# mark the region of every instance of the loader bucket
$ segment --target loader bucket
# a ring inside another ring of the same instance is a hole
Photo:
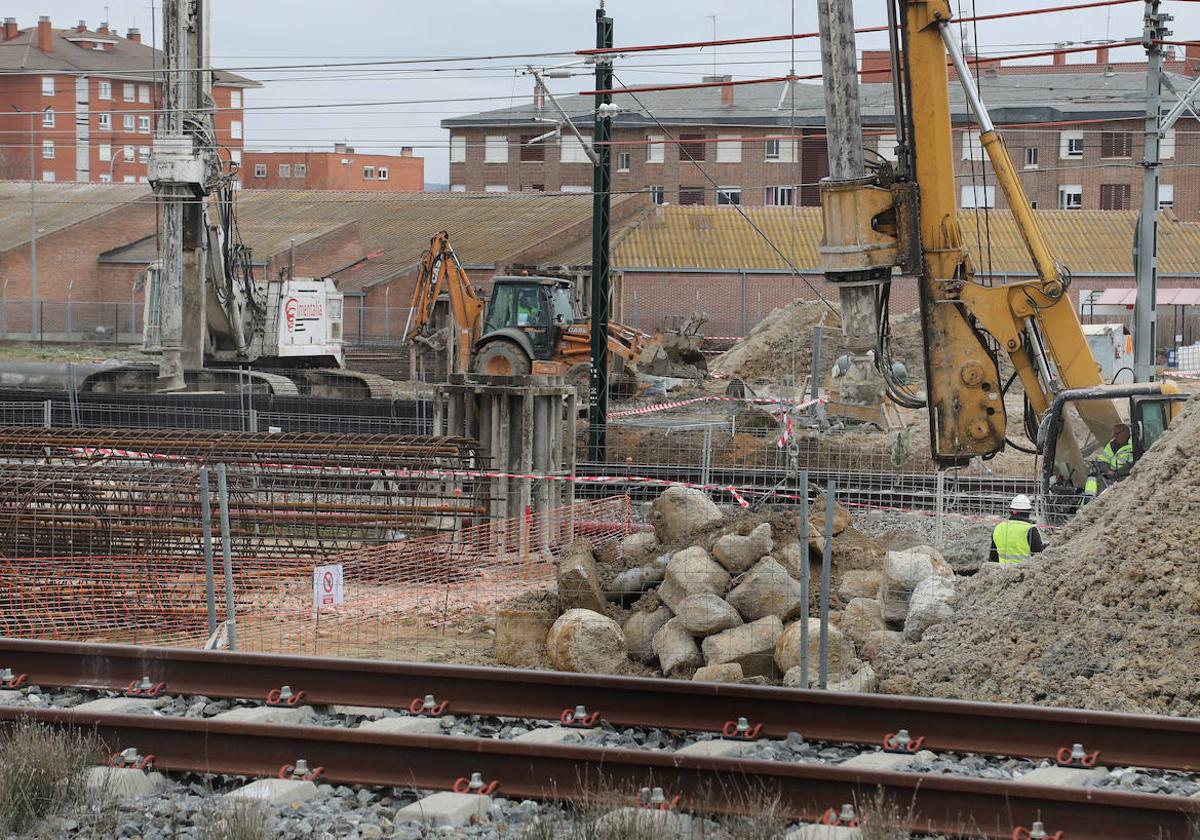
[[[640,355],[637,362],[637,370],[639,374],[687,379],[704,379],[708,372],[706,359],[701,350],[703,338],[697,335],[659,332],[650,341]]]

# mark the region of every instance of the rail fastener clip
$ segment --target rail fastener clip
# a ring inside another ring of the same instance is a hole
[[[1047,833],[1042,822],[1039,820],[1033,822],[1031,828],[1019,827],[1013,830],[1012,840],[1064,840],[1065,836],[1064,832],[1060,830],[1052,834]]]
[[[761,723],[751,726],[746,717],[740,717],[735,720],[729,720],[724,723],[721,730],[722,738],[732,740],[756,740],[764,727]]]
[[[1086,752],[1081,743],[1076,743],[1069,747],[1064,747],[1058,750],[1055,756],[1056,764],[1061,767],[1076,767],[1089,769],[1095,767],[1099,758],[1100,751]]]
[[[278,779],[317,782],[324,776],[324,766],[310,768],[306,759],[300,758],[293,764],[288,764],[281,767],[277,775]]]
[[[110,756],[110,766],[122,769],[150,770],[154,767],[155,756],[152,754],[144,756],[139,753],[136,747],[130,747]]]
[[[681,801],[681,794],[668,799],[662,787],[642,787],[635,799],[635,807],[649,810],[672,811],[676,810]]]
[[[27,682],[28,675],[24,673],[16,674],[11,668],[0,668],[0,689],[5,689],[10,690],[19,688]]]
[[[589,713],[585,705],[579,704],[573,708],[564,709],[560,716],[560,721],[563,725],[574,728],[593,728],[600,722],[600,712],[593,712]]]
[[[432,717],[439,717],[444,714],[448,706],[448,701],[443,700],[439,703],[433,694],[427,694],[423,698],[419,697],[413,699],[408,706],[408,710],[411,714]]]
[[[472,772],[469,778],[465,777],[458,777],[451,786],[454,793],[468,793],[491,796],[500,786],[499,780],[493,780],[488,783],[484,783],[481,772]]]
[[[284,685],[279,688],[270,690],[266,697],[266,705],[274,707],[293,707],[300,704],[306,695],[304,691],[293,691],[290,685]]]
[[[157,697],[165,691],[166,687],[166,682],[152,682],[148,675],[144,675],[140,680],[136,679],[130,682],[125,691],[125,695],[129,697],[152,698]]]
[[[838,811],[831,807],[825,811],[820,820],[821,825],[829,826],[852,827],[857,828],[860,824],[859,819],[852,804],[848,803],[844,803]]]
[[[921,750],[925,740],[925,735],[914,739],[907,729],[901,729],[894,733],[888,733],[881,742],[884,752],[903,754],[912,754]]]

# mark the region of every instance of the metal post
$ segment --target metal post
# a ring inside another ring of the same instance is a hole
[[[809,544],[809,504],[808,500],[809,480],[807,471],[801,471],[799,477],[799,494],[802,501],[801,505],[799,542],[800,548],[801,601],[803,606],[801,621],[800,665],[801,669],[801,687],[805,689],[810,687],[809,672],[809,632],[808,625],[810,613],[809,602],[810,595]]]
[[[814,400],[819,398],[820,385],[822,378],[822,350],[823,328],[822,324],[818,323],[813,328],[812,351],[812,366],[810,390],[810,398]]]
[[[740,272],[740,302],[741,306],[740,317],[741,322],[740,327],[740,334],[743,338],[748,332],[748,296],[747,271],[743,268]]]
[[[72,305],[72,297],[74,280],[72,279],[68,284],[66,296],[66,325],[67,341],[70,341],[73,330]]]
[[[834,480],[829,479],[826,486],[826,506],[824,518],[824,534],[822,554],[822,569],[820,599],[819,684],[820,689],[826,689],[828,684],[828,638],[829,622],[831,561],[833,534],[832,534],[836,486]]]
[[[48,429],[53,427],[53,400],[48,399],[43,402],[43,426]]]
[[[713,429],[711,425],[706,425],[704,432],[704,438],[701,469],[701,478],[700,483],[707,486],[711,480]]]
[[[222,548],[226,603],[226,624],[228,632],[229,650],[236,650],[236,620],[233,573],[232,569],[228,491],[225,464],[216,465],[218,484],[218,494]]]
[[[390,284],[384,284],[384,302],[383,325],[383,336],[385,341],[390,340],[389,296],[390,288]]]
[[[595,154],[593,181],[593,236],[591,290],[591,343],[589,397],[589,460],[599,463],[606,461],[606,440],[608,407],[610,279],[610,255],[609,248],[611,195],[611,156],[612,94],[598,94],[595,99],[593,146]],[[613,19],[606,16],[602,0],[596,12],[596,46],[601,49],[613,47]],[[612,59],[606,55],[596,55],[595,83],[597,90],[610,90],[613,84]]]
[[[1160,113],[1162,92],[1163,48],[1160,42],[1171,34],[1165,24],[1173,18],[1160,12],[1161,0],[1145,0],[1143,45],[1147,52],[1146,105],[1144,145],[1142,206],[1139,215],[1134,253],[1137,293],[1135,303],[1133,331],[1135,382],[1149,382],[1155,380],[1157,316],[1156,312],[1158,203],[1161,140]]]
[[[38,308],[38,279],[37,256],[37,224],[35,191],[36,179],[36,158],[37,150],[34,145],[35,131],[35,115],[31,113],[30,118],[30,136],[31,140],[30,161],[30,207],[31,219],[30,230],[31,286],[31,297],[33,313],[36,317]],[[40,323],[35,319],[32,325],[33,333],[32,340],[37,341],[40,336]]]
[[[288,279],[291,280],[295,278],[295,238],[289,238],[288,265]]]
[[[936,473],[936,510],[935,533],[935,547],[940,550],[944,548],[945,489],[945,471],[939,468]]]
[[[206,604],[208,624],[208,633],[210,637],[217,631],[217,621],[215,601],[215,588],[212,543],[212,524],[208,468],[201,467],[199,472],[201,516],[202,520],[202,546],[204,562],[206,589]]]
[[[6,278],[3,283],[2,290],[0,293],[0,331],[0,337],[7,339],[8,335],[9,318],[8,295],[7,293],[9,280]]]

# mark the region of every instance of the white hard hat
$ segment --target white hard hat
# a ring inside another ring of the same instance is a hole
[[[1010,504],[1010,509],[1016,511],[1032,511],[1032,504],[1030,498],[1024,494],[1019,494],[1013,498]]]

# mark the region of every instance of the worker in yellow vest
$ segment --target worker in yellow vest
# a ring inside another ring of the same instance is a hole
[[[1131,428],[1126,424],[1120,423],[1114,426],[1112,439],[1104,448],[1099,455],[1099,460],[1105,465],[1104,476],[1111,480],[1123,478],[1127,475],[1133,466],[1134,456],[1131,440]]]
[[[1031,521],[1032,503],[1028,496],[1021,494],[1014,497],[1010,504],[1010,518],[998,524],[993,531],[989,560],[1003,565],[1015,565],[1044,550],[1045,546],[1037,526]]]

